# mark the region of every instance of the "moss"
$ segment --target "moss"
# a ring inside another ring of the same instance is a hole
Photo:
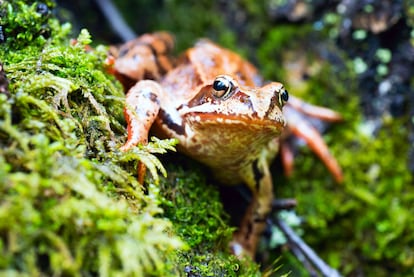
[[[160,186],[161,193],[165,198],[161,206],[166,217],[170,218],[173,223],[173,227],[176,232],[187,244],[191,249],[188,251],[180,251],[178,255],[177,267],[181,269],[182,273],[186,272],[192,276],[260,276],[258,265],[247,258],[241,261],[231,254],[228,246],[232,236],[233,229],[228,225],[229,217],[224,211],[220,198],[217,187],[207,183],[201,170],[193,166],[190,170],[185,170],[181,167],[170,165],[168,169],[170,173],[167,179],[164,179]]]
[[[257,51],[258,62],[261,74],[266,78],[270,80],[287,80],[287,75],[286,68],[283,66],[284,60],[288,53],[293,49],[300,51],[300,45],[307,40],[311,30],[310,26],[306,25],[299,28],[289,25],[281,25],[276,28],[271,29],[266,33],[266,37],[260,44]]]
[[[173,148],[174,140],[154,140],[146,146],[141,146],[128,153],[122,153],[117,150],[125,138],[124,123],[122,113],[124,97],[121,86],[115,82],[113,77],[105,73],[104,62],[106,49],[100,46],[93,50],[88,45],[92,40],[85,29],[79,35],[76,42],[69,43],[70,24],[60,25],[54,18],[47,19],[50,36],[40,30],[44,23],[43,17],[35,15],[38,3],[14,2],[1,2],[2,21],[7,39],[0,51],[0,59],[4,64],[4,71],[10,82],[9,95],[0,95],[0,248],[2,258],[0,262],[0,274],[45,275],[62,275],[75,276],[96,274],[103,276],[122,274],[139,276],[155,274],[166,276],[175,276],[174,268],[167,262],[175,259],[175,250],[184,249],[184,243],[174,234],[170,220],[160,217],[162,211],[158,204],[160,197],[154,185],[149,185],[145,191],[132,174],[138,160],[145,162],[157,183],[159,171],[165,175],[165,170],[153,153],[161,153]]]
[[[401,121],[394,120],[384,126],[376,137],[368,137],[358,131],[357,124],[347,124],[349,128],[332,131],[329,137],[341,137],[342,146],[333,145],[332,149],[344,169],[345,179],[344,184],[338,185],[326,178],[326,172],[322,165],[318,165],[316,159],[306,156],[298,159],[301,165],[293,177],[282,191],[284,195],[295,195],[299,202],[298,212],[306,217],[306,224],[305,239],[312,245],[317,245],[319,251],[331,265],[342,268],[342,273],[349,274],[356,268],[361,268],[365,273],[387,275],[388,270],[384,266],[402,274],[411,274],[413,251],[405,246],[412,244],[414,239],[411,235],[414,226],[408,216],[413,212],[410,204],[414,193],[407,184],[412,183],[412,176],[407,170],[407,161],[398,157],[404,157],[407,150],[408,145],[388,138],[404,138],[406,134]],[[302,180],[301,175],[311,178],[312,182]]]
[[[38,2],[34,1],[16,1],[12,3],[3,0],[0,4],[0,26],[2,26],[3,40],[7,47],[10,46],[11,50],[20,49],[29,45],[40,45],[44,44],[46,39],[51,36],[52,29],[56,31],[60,28],[56,28],[58,23],[51,15],[51,9],[55,6],[53,1]]]
[[[298,85],[290,87],[290,92],[297,93],[313,102],[341,111],[345,121],[332,126],[324,137],[334,155],[342,166],[344,173],[344,184],[336,184],[328,174],[322,163],[306,148],[302,148],[295,161],[295,172],[291,179],[281,179],[276,186],[277,194],[282,197],[296,197],[299,203],[297,212],[305,218],[305,227],[304,239],[314,247],[331,266],[339,268],[343,274],[348,275],[360,270],[367,274],[387,275],[390,269],[394,274],[412,274],[414,252],[406,246],[412,244],[414,239],[412,235],[414,224],[408,217],[413,211],[410,203],[414,195],[414,191],[408,184],[412,183],[412,176],[408,169],[407,153],[409,149],[407,127],[407,119],[384,118],[384,122],[378,133],[370,133],[370,122],[363,119],[359,108],[357,88],[352,62],[335,64],[320,57],[316,47],[309,47],[306,56],[306,67],[318,69],[306,76],[305,85],[292,82],[287,83]],[[295,46],[298,42],[306,39],[311,40],[314,35],[309,36],[301,29],[296,32],[294,27],[278,27],[276,36],[272,30],[260,49],[260,55],[278,57],[267,61],[267,67],[276,68],[280,61],[285,62],[292,56],[298,57]],[[286,44],[285,36],[296,37],[293,42],[288,41],[289,51],[296,54],[290,55],[285,51],[276,52],[267,45]],[[342,53],[330,52],[341,59]],[[292,80],[293,76],[287,76],[287,80]]]
[[[166,199],[162,206],[166,216],[176,221],[178,233],[184,238],[191,247],[197,247],[215,250],[219,249],[226,250],[226,242],[229,242],[233,230],[227,226],[228,216],[223,212],[223,207],[219,199],[219,195],[217,187],[207,184],[202,172],[196,169],[191,172],[186,172],[182,169],[172,167],[168,169],[171,172],[160,188]],[[210,241],[217,242],[222,241],[223,245],[209,245]]]
[[[410,203],[414,194],[414,190],[408,185],[414,181],[408,168],[407,153],[409,149],[407,128],[408,124],[407,118],[398,119],[387,117],[378,133],[370,133],[370,122],[363,118],[360,109],[354,65],[326,39],[332,35],[333,25],[325,22],[327,27],[317,34],[309,25],[280,25],[268,31],[258,50],[258,56],[261,70],[267,78],[285,80],[290,93],[301,96],[310,102],[329,107],[341,112],[344,118],[343,122],[332,126],[324,137],[334,155],[342,166],[345,175],[343,184],[336,184],[328,174],[322,163],[306,148],[302,148],[296,158],[294,175],[290,179],[277,178],[276,194],[281,197],[296,197],[299,203],[297,211],[305,220],[305,229],[304,238],[332,266],[340,269],[342,274],[351,275],[360,270],[370,276],[380,275],[385,276],[391,272],[398,275],[412,274],[414,252],[407,246],[413,243],[413,221],[408,218],[413,211]],[[306,78],[294,71],[284,71],[294,65],[303,67]],[[291,267],[295,271],[295,263],[288,262],[284,269]],[[311,45],[303,55],[303,45],[306,40],[306,45]],[[323,41],[323,47],[318,46]]]

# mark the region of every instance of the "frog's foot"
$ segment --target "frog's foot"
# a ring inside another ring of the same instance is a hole
[[[262,233],[265,228],[266,224],[266,217],[258,217],[254,212],[256,205],[252,203],[249,207],[241,224],[238,230],[233,234],[233,238],[230,244],[230,249],[235,256],[240,257],[255,257],[256,249],[259,240]]]
[[[319,157],[331,173],[337,182],[342,182],[343,178],[342,171],[336,160],[331,154],[320,133],[309,122],[309,118],[314,118],[330,122],[336,122],[342,120],[342,117],[337,113],[332,110],[306,103],[294,97],[290,97],[288,104],[284,107],[284,113],[287,119],[288,125],[288,129],[295,135],[305,140],[314,153]],[[282,161],[284,165],[286,174],[290,175],[293,169],[293,154],[287,143],[281,143],[281,149]]]

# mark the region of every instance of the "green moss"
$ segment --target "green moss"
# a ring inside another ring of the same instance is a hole
[[[227,226],[228,216],[224,213],[222,204],[219,200],[219,194],[216,186],[207,185],[202,173],[200,170],[192,170],[192,172],[185,172],[180,168],[171,168],[168,178],[160,187],[163,195],[168,199],[162,205],[165,211],[165,215],[180,224],[177,228],[178,234],[186,239],[187,243],[192,247],[197,247],[210,249],[217,248],[222,250],[227,249],[226,242],[229,242],[233,230]],[[223,245],[209,245],[210,242],[217,242],[223,242]]]
[[[315,34],[309,26],[282,26],[269,30],[259,49],[258,55],[262,71],[267,78],[285,80],[290,93],[301,96],[310,102],[329,107],[341,112],[344,118],[343,122],[332,125],[324,138],[343,169],[344,173],[344,184],[336,184],[326,171],[325,167],[307,148],[303,148],[295,160],[295,172],[291,179],[279,179],[276,185],[276,194],[281,197],[296,197],[299,203],[297,211],[306,220],[304,239],[331,265],[347,275],[359,270],[370,276],[377,274],[385,277],[390,271],[394,274],[413,274],[414,252],[406,245],[412,245],[414,239],[413,232],[414,224],[409,215],[413,213],[411,202],[414,196],[414,191],[410,185],[413,181],[408,166],[407,155],[409,147],[407,140],[407,119],[384,118],[382,127],[377,134],[369,133],[371,123],[363,119],[360,110],[353,61],[334,64],[321,58],[317,43],[323,42],[324,51],[328,51],[339,61],[346,61],[345,57],[327,41],[323,40],[332,33],[324,31]],[[304,68],[308,69],[306,79],[300,82],[288,82],[293,79],[280,65],[289,65],[302,55],[306,58]],[[304,41],[311,45],[304,56],[302,46]],[[333,26],[328,24],[327,29],[332,30]]]
[[[232,237],[233,228],[228,225],[229,218],[223,209],[217,187],[207,183],[201,171],[192,165],[192,170],[185,170],[176,166],[169,166],[169,172],[168,179],[164,179],[160,187],[161,193],[165,198],[161,206],[165,210],[164,215],[172,220],[175,232],[190,246],[190,251],[180,251],[178,255],[178,260],[177,267],[181,268],[182,272],[192,273],[195,276],[260,276],[258,265],[253,262],[249,259],[240,260],[230,253],[228,245]]]
[[[331,265],[342,268],[342,272],[350,274],[356,268],[362,268],[366,273],[386,275],[388,271],[384,266],[402,274],[412,274],[413,258],[413,250],[405,246],[413,243],[414,238],[412,234],[414,225],[409,215],[413,212],[411,202],[414,196],[414,192],[408,184],[412,184],[412,177],[407,168],[407,160],[402,158],[406,156],[408,145],[395,139],[403,139],[406,135],[402,122],[396,119],[384,125],[376,137],[369,137],[359,132],[357,124],[346,124],[346,128],[337,128],[328,135],[332,138],[341,137],[342,145],[333,144],[331,148],[344,170],[345,180],[343,184],[334,184],[326,175],[326,170],[307,152],[297,160],[298,168],[293,179],[289,181],[285,188],[280,190],[283,195],[296,196],[299,202],[298,212],[306,218],[306,223],[305,239],[312,245],[316,246],[319,252]],[[308,176],[308,181],[303,180],[300,176]]]
[[[289,25],[280,25],[275,28],[270,29],[266,34],[266,38],[259,45],[257,52],[258,61],[261,74],[266,78],[270,80],[287,80],[287,75],[286,67],[284,65],[286,54],[291,52],[292,50],[297,51],[301,54],[308,54],[300,50],[301,45],[311,38],[309,37],[311,28],[308,24],[299,28]],[[305,57],[309,59],[309,56]],[[295,91],[295,95],[297,95]]]
[[[343,274],[351,274],[356,270],[361,270],[367,274],[387,275],[389,269],[398,274],[412,274],[414,252],[406,246],[412,244],[414,239],[413,233],[414,223],[409,216],[413,211],[410,203],[414,196],[414,191],[409,185],[413,180],[407,166],[407,154],[409,146],[407,142],[407,119],[384,118],[384,122],[378,134],[370,134],[369,122],[363,120],[359,110],[357,90],[355,83],[352,63],[344,64],[342,69],[318,58],[318,54],[310,48],[307,54],[308,67],[318,63],[320,68],[317,74],[307,76],[306,86],[300,86],[299,94],[303,95],[312,102],[338,110],[342,113],[345,121],[332,126],[324,137],[334,155],[342,166],[344,173],[344,182],[337,185],[327,173],[323,164],[313,155],[309,149],[303,148],[295,161],[295,172],[292,178],[278,183],[276,187],[277,195],[287,197],[296,197],[299,203],[297,210],[306,220],[304,237],[331,266],[339,268]],[[271,32],[262,49],[264,57],[268,54],[266,45],[276,44],[279,36],[273,36]],[[303,29],[296,33],[292,27],[286,29],[282,28],[281,33],[289,29],[298,40],[303,39]],[[295,93],[295,86],[289,91]],[[272,68],[271,61],[267,67]]]
[[[153,274],[165,276],[176,276],[172,262],[176,258],[175,250],[184,249],[184,243],[174,234],[170,220],[160,217],[159,194],[154,185],[149,185],[145,192],[133,174],[138,160],[147,165],[156,184],[159,172],[165,175],[165,170],[154,155],[173,148],[174,140],[154,140],[146,146],[140,146],[125,154],[117,150],[126,138],[122,113],[124,96],[121,86],[112,77],[105,73],[104,63],[106,49],[100,46],[93,50],[87,50],[91,39],[87,31],[83,30],[78,37],[76,43],[69,43],[70,25],[59,25],[55,19],[49,19],[50,37],[38,32],[38,27],[44,23],[35,13],[36,3],[26,5],[24,1],[16,1],[12,3],[2,2],[2,25],[6,27],[6,41],[0,51],[0,57],[7,77],[10,81],[9,91],[11,96],[0,94],[0,251],[2,258],[0,262],[0,274],[18,274],[31,276],[50,275],[66,275],[70,276],[91,275],[110,276],[119,274],[140,276]],[[25,25],[28,20],[32,20],[31,25]]]
[[[57,27],[58,23],[51,15],[51,10],[55,5],[53,1],[45,1],[41,3],[36,1],[15,1],[11,2],[5,1],[0,2],[0,24],[2,27],[3,34],[5,37],[5,47],[11,47],[10,50],[21,49],[26,46],[31,45],[41,45],[45,43],[45,39],[51,35],[52,29],[56,32],[59,28]],[[56,36],[58,34],[52,34]]]

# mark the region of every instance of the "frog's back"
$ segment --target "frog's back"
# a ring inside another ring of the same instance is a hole
[[[202,39],[195,44],[193,48],[188,49],[180,58],[175,68],[166,74],[161,83],[167,92],[179,98],[190,99],[198,92],[199,88],[207,83],[211,83],[217,76],[225,74],[233,76],[238,80],[240,84],[250,86],[258,86],[263,84],[262,80],[254,66],[236,54],[215,44],[207,39]]]

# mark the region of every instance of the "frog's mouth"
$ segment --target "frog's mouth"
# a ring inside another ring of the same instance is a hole
[[[256,114],[249,115],[237,114],[222,114],[217,112],[213,113],[195,112],[190,112],[185,115],[186,121],[192,125],[213,126],[230,126],[242,125],[248,128],[269,129],[273,129],[279,131],[283,129],[286,125],[286,121],[284,117],[281,113],[277,116],[273,118],[258,118]]]
[[[215,124],[220,123],[224,125],[233,124],[242,124],[249,125],[266,126],[272,128],[283,128],[286,124],[286,120],[281,110],[278,106],[272,105],[261,117],[257,112],[253,111],[251,105],[247,104],[243,105],[237,105],[237,107],[232,108],[228,106],[224,107],[219,105],[213,105],[209,103],[205,103],[197,106],[181,108],[180,112],[181,116],[186,119],[186,121],[192,124]]]

